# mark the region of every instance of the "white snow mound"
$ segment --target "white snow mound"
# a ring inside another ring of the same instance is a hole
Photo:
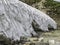
[[[15,40],[20,40],[20,38],[21,36],[26,37],[30,37],[33,35],[31,34],[36,35],[38,34],[34,31],[34,29],[32,25],[32,21],[35,27],[36,28],[40,29],[44,31],[49,31],[48,28],[52,28],[56,29],[57,27],[57,25],[55,21],[47,15],[39,10],[28,5],[20,1],[16,0],[0,0],[0,34],[2,34],[8,37],[9,38],[13,38]]]

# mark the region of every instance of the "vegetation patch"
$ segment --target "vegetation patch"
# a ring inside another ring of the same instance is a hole
[[[60,2],[57,2],[53,0],[46,0],[46,3],[45,1],[44,5],[47,10],[47,14],[51,15],[55,15],[60,16]]]
[[[19,0],[26,3],[30,5],[34,4],[35,3],[42,1],[40,0]]]

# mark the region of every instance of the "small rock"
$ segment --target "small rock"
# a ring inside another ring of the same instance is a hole
[[[44,38],[42,36],[40,39],[39,37],[39,42],[43,41]]]
[[[30,45],[31,43],[32,42],[27,42],[23,45]]]
[[[55,40],[49,40],[49,45],[55,45]]]
[[[37,41],[38,41],[38,38],[30,38],[26,39],[32,41],[30,42]]]

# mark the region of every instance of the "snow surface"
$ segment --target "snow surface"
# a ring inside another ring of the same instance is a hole
[[[16,0],[0,0],[0,34],[2,34],[6,36],[7,36],[7,37],[12,39],[13,38],[15,40],[20,40],[20,38],[21,36],[26,37],[31,37],[33,33],[34,36],[38,34],[35,32],[33,27],[32,24],[33,23],[35,27],[36,28],[40,29],[44,31],[49,31],[48,28],[52,28],[56,29],[57,28],[57,24],[54,20],[44,13],[39,10],[28,5],[20,1]],[[15,3],[14,4],[14,2],[15,2]]]
[[[60,2],[60,0],[53,0],[59,2]]]

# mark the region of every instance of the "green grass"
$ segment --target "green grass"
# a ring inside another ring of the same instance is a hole
[[[56,2],[52,0],[46,0],[46,3],[45,1],[44,6],[48,9],[50,10],[47,10],[47,14],[52,15],[56,15],[57,18],[57,16],[60,17],[60,2]]]
[[[40,0],[21,0],[21,1],[26,3],[30,5],[34,4],[35,3],[42,1]]]

